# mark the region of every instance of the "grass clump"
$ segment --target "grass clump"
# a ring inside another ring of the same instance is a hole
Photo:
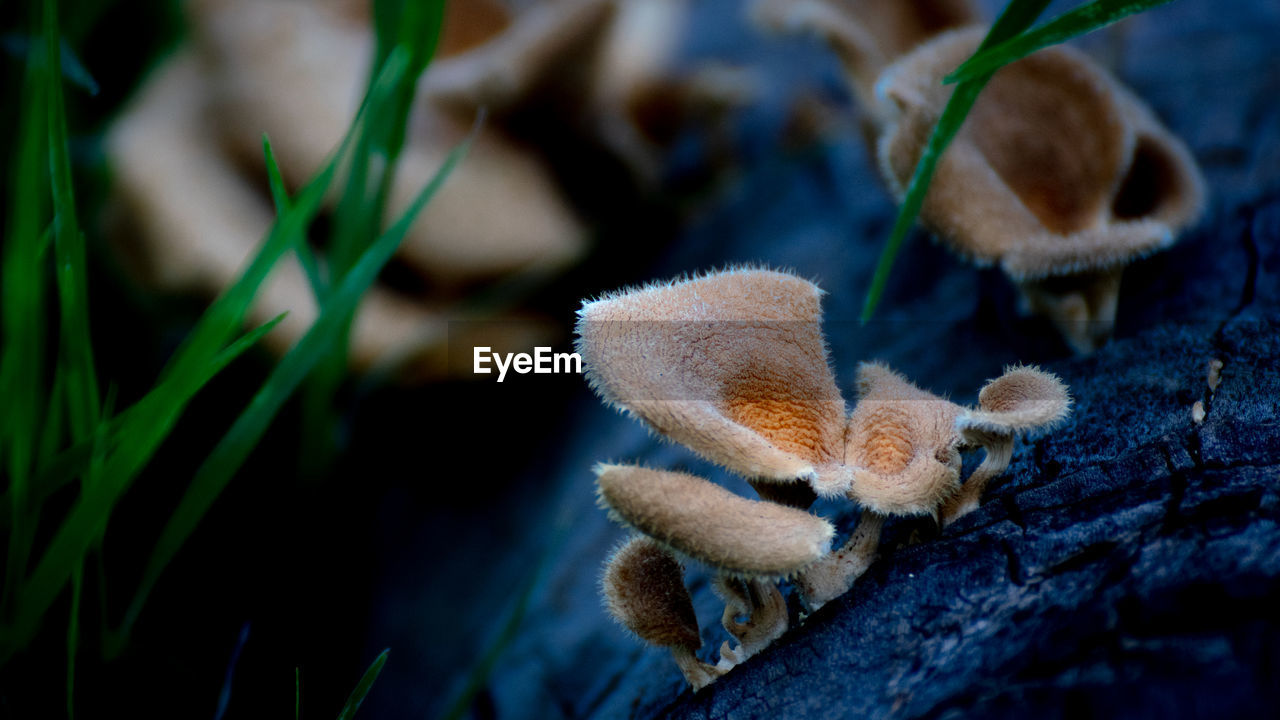
[[[14,137],[0,296],[0,398],[0,470],[3,474],[1,532],[8,532],[4,581],[0,596],[0,664],[10,662],[39,636],[54,603],[70,591],[70,616],[67,621],[68,711],[74,691],[74,668],[82,627],[80,615],[86,560],[102,566],[103,540],[115,507],[169,436],[191,401],[217,375],[284,317],[245,332],[242,324],[257,292],[282,256],[295,251],[306,268],[321,309],[315,323],[268,375],[234,423],[195,472],[144,565],[142,576],[119,625],[102,618],[102,649],[109,657],[123,649],[154,585],[298,387],[307,384],[306,401],[333,421],[333,394],[345,373],[348,328],[359,302],[398,247],[408,229],[465,154],[470,138],[454,150],[404,214],[388,225],[383,218],[417,80],[434,54],[444,2],[377,1],[377,57],[364,100],[347,134],[326,165],[292,197],[285,189],[268,142],[264,142],[278,218],[237,280],[207,308],[145,394],[117,412],[110,392],[102,394],[90,332],[89,276],[85,236],[79,215],[63,85],[65,57],[70,57],[59,18],[75,16],[53,0],[44,0],[31,14],[32,42],[27,42],[18,127]],[[305,241],[331,185],[345,182],[332,225],[335,235],[323,263]],[[385,652],[360,684],[343,717],[352,715],[385,659]],[[57,492],[61,502],[45,504]]]

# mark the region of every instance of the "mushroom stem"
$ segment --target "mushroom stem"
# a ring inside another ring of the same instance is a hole
[[[1060,277],[1019,281],[1018,286],[1026,310],[1048,317],[1073,351],[1080,355],[1088,355],[1109,341],[1114,331],[1121,278],[1123,267]]]
[[[675,661],[685,678],[695,692],[708,685],[724,674],[725,670],[701,661],[695,656],[694,651],[684,646],[672,646],[670,650]]]
[[[738,647],[731,647],[728,641],[724,642],[720,650],[720,663],[716,666],[725,672],[765,648],[784,633],[789,625],[785,600],[777,586],[772,581],[756,578],[735,578],[723,573],[716,578],[713,586],[717,594],[724,600],[726,605],[722,618],[722,624],[739,642]]]
[[[1013,435],[1009,433],[987,432],[971,430],[965,433],[971,439],[977,440],[985,448],[985,456],[982,462],[967,479],[958,493],[947,501],[939,511],[939,522],[944,527],[977,508],[982,492],[989,481],[1003,472],[1008,466],[1011,460],[1013,448]]]
[[[884,516],[865,509],[858,525],[844,546],[836,552],[828,555],[800,575],[799,584],[805,605],[811,613],[828,602],[846,592],[857,578],[867,570],[875,557],[884,520]]]

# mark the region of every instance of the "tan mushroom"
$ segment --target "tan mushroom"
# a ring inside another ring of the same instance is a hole
[[[704,479],[689,474],[624,465],[602,465],[596,468],[600,500],[619,520],[687,556],[737,576],[780,577],[791,576],[826,555],[835,530],[828,522],[800,510],[773,503],[745,499]]]
[[[814,284],[789,274],[743,269],[621,292],[585,304],[579,313],[577,346],[593,388],[609,403],[634,413],[661,433],[748,478],[785,483],[816,480],[820,468],[837,467],[842,457],[845,405],[828,367],[827,350],[821,332],[820,290]]]
[[[423,77],[389,199],[388,215],[398,214],[441,165],[446,153],[464,137],[481,107],[491,116],[468,153],[410,230],[397,258],[421,289],[404,295],[384,288],[368,295],[355,328],[351,358],[357,366],[400,364],[418,379],[439,376],[446,368],[444,345],[449,321],[473,318],[458,305],[460,295],[513,274],[544,278],[576,259],[585,249],[583,224],[564,197],[545,161],[514,138],[529,104],[549,105],[553,123],[583,130],[624,158],[638,176],[656,177],[662,147],[653,142],[652,117],[681,117],[652,108],[703,108],[734,97],[734,83],[675,72],[671,61],[688,9],[680,0],[549,0],[515,13],[499,0],[449,1],[438,53]],[[355,113],[373,51],[369,0],[188,0],[192,44],[158,72],[113,129],[109,149],[127,222],[138,236],[126,238],[139,264],[155,269],[170,288],[216,292],[228,283],[272,219],[260,138],[268,133],[287,185],[295,189],[326,163]],[[258,321],[285,309],[293,312],[270,338],[275,348],[289,347],[315,316],[314,300],[295,264],[274,278],[253,314]],[[546,344],[548,324],[534,322],[513,333],[490,329],[482,345],[527,351],[532,336]],[[138,139],[156,133],[156,144]]]
[[[553,122],[574,127],[584,140],[604,147],[622,162],[640,184],[652,186],[658,181],[665,150],[679,128],[746,103],[756,93],[751,73],[715,63],[702,63],[690,68],[676,66],[678,44],[686,32],[690,8],[687,0],[552,0],[536,3],[513,17],[510,27],[465,52],[436,62],[420,88],[425,102],[469,117],[481,106],[502,117],[533,106],[550,113]],[[535,119],[547,113],[533,112]]]
[[[195,43],[209,71],[218,140],[242,163],[264,173],[261,136],[268,133],[287,182],[300,184],[324,165],[354,116],[369,72],[373,39],[367,20],[354,11],[360,4],[335,0],[199,0],[190,5]],[[468,153],[413,226],[400,252],[404,261],[438,288],[456,286],[514,271],[560,266],[576,258],[583,250],[584,230],[543,161],[492,125],[481,131]],[[466,136],[475,116],[446,112],[429,101],[417,103],[387,210],[392,218],[402,212],[438,169],[449,151]],[[457,50],[456,61],[478,51],[476,34],[504,29],[491,12],[468,12],[478,0],[450,3],[441,50]],[[440,68],[433,66],[426,73],[428,79]]]
[[[649,538],[634,536],[616,551],[607,563],[601,584],[606,609],[614,619],[645,642],[656,646],[669,648],[683,674],[694,689],[700,689],[722,674],[716,667],[698,660],[695,654],[701,645],[697,621],[691,599],[683,582],[683,570],[674,556]]]
[[[366,2],[281,0],[194,0],[186,6],[192,21],[193,47],[181,49],[152,75],[107,135],[107,149],[116,172],[120,237],[133,262],[161,288],[214,294],[229,284],[259,243],[273,220],[261,150],[261,133],[269,133],[287,183],[296,187],[326,163],[354,114],[372,50]],[[451,321],[493,318],[457,306],[457,294],[466,287],[514,273],[550,271],[574,259],[583,249],[584,230],[541,161],[495,128],[484,129],[468,155],[411,230],[398,259],[422,277],[430,292],[407,295],[378,285],[363,299],[352,334],[351,361],[358,369],[387,366],[416,381],[444,376],[450,368],[445,350]],[[398,213],[439,168],[448,150],[463,137],[470,122],[418,103],[390,200],[390,213]],[[297,263],[289,256],[268,280],[250,314],[256,323],[286,311],[290,314],[266,340],[278,352],[293,345],[318,312],[313,294]],[[499,350],[523,351],[555,335],[546,321],[514,313],[506,323],[469,323],[464,331],[483,335],[481,343]],[[498,24],[488,3],[451,3],[442,52],[462,52]]]
[[[955,252],[979,265],[999,265],[1019,287],[1025,308],[1049,317],[1074,351],[1088,353],[1107,341],[1114,327],[1122,267],[1141,257],[1168,247],[1202,213],[1205,184],[1187,148],[1159,123],[1149,108],[1082,52],[1061,46],[1039,51],[996,72],[978,98],[961,129],[939,161],[920,214],[921,222]],[[931,132],[954,88],[942,79],[975,52],[986,32],[982,27],[947,30],[912,48],[900,42],[880,43],[876,48],[898,47],[906,51],[885,67],[878,64],[888,53],[865,50],[874,29],[884,23],[883,11],[861,15],[835,0],[806,0],[767,15],[772,25],[818,31],[846,61],[852,85],[873,124],[880,171],[894,194],[902,198]],[[896,12],[914,11],[925,20],[936,17],[937,2],[903,2]],[[811,5],[822,9],[800,14],[798,8]],[[946,23],[920,23],[919,27],[947,27]]]
[[[736,646],[724,643],[713,679],[763,649],[784,633],[788,626],[787,607],[775,580],[780,577],[793,576],[827,555],[835,529],[827,522],[803,511],[769,502],[747,500],[694,475],[622,465],[599,465],[596,470],[601,503],[609,509],[612,517],[679,553],[708,565],[718,571],[712,587],[725,603],[721,624],[739,641]],[[680,665],[696,691],[701,676]]]
[[[120,232],[134,245],[129,254],[138,270],[156,286],[168,290],[193,289],[212,295],[232,283],[255,250],[275,216],[269,201],[239,174],[236,167],[209,141],[209,118],[203,106],[204,79],[193,56],[184,52],[170,59],[147,83],[107,136],[106,143],[116,174],[116,190],[127,231]],[[445,321],[428,308],[375,287],[366,296],[355,323],[352,345],[353,363],[362,367],[390,354],[412,351],[416,339],[424,334],[445,332]],[[265,341],[282,353],[307,330],[319,311],[298,261],[288,255],[268,279],[250,313],[251,322],[262,323],[281,313],[289,313]]]
[[[974,508],[986,482],[1008,467],[1015,433],[1051,424],[1064,417],[1070,404],[1066,388],[1054,376],[1036,368],[1014,367],[982,389],[978,408],[967,409],[920,389],[882,364],[863,364],[858,371],[858,402],[850,416],[834,383],[821,330],[820,290],[812,283],[786,273],[739,268],[620,292],[584,304],[578,325],[578,346],[590,384],[606,402],[641,419],[653,430],[746,477],[763,500],[749,501],[694,475],[622,465],[597,467],[600,500],[614,518],[682,554],[718,570],[717,588],[727,603],[723,624],[739,639],[739,648],[722,647],[719,667],[726,671],[786,630],[785,613],[772,578],[794,577],[805,604],[813,610],[845,592],[874,559],[884,518],[891,515],[938,515],[945,510],[947,522]],[[863,519],[843,547],[830,551],[833,527],[805,510],[817,495],[848,498],[863,508]],[[985,460],[964,484],[960,483],[961,451],[985,447]]]

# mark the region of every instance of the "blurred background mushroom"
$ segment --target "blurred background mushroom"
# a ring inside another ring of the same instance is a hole
[[[483,111],[489,114],[467,155],[413,225],[392,269],[362,303],[351,337],[352,367],[393,369],[404,379],[440,378],[450,372],[446,348],[452,320],[457,345],[485,344],[505,353],[557,341],[559,325],[520,308],[520,298],[584,259],[595,220],[590,204],[601,194],[627,195],[604,208],[636,207],[659,188],[666,151],[691,115],[720,111],[746,101],[751,89],[747,76],[719,65],[678,69],[674,59],[688,9],[683,1],[550,0],[515,9],[494,0],[457,0],[448,3],[437,54],[420,84],[387,205],[388,217],[399,217]],[[213,294],[230,283],[274,220],[262,136],[269,137],[286,185],[294,192],[326,164],[355,115],[374,54],[369,3],[346,0],[193,0],[185,5],[192,39],[159,67],[113,128],[107,142],[120,200],[117,234],[131,264],[157,287]],[[252,311],[256,323],[290,312],[267,339],[281,353],[300,337],[319,311],[301,265],[291,260],[272,279]],[[323,260],[326,238],[314,230],[311,239]],[[576,153],[557,152],[557,142],[577,142]],[[589,187],[593,197],[574,197],[573,188]],[[615,168],[602,172],[593,152]]]

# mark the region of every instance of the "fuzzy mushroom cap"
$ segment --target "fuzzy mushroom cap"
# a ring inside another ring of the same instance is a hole
[[[957,419],[957,426],[963,430],[976,430],[1001,433],[1014,433],[1055,424],[1065,418],[1070,411],[1071,400],[1067,387],[1057,376],[1033,366],[1016,366],[1009,369],[1001,376],[988,382],[979,393],[979,409],[966,412]]]
[[[579,313],[577,346],[591,387],[607,402],[641,418],[656,431],[745,476],[783,482],[817,479],[818,467],[840,462],[843,454],[845,406],[828,365],[827,350],[821,329],[820,289],[811,282],[786,273],[752,269],[736,269],[685,280],[623,291],[586,304]]]
[[[922,208],[921,219],[957,252],[982,264],[998,263],[1015,279],[1026,280],[1115,268],[1170,245],[1176,235],[1198,217],[1204,202],[1204,182],[1186,147],[1159,124],[1148,108],[1085,55],[1066,46],[1041,50],[996,72],[979,97],[959,133],[941,159]],[[940,80],[975,51],[985,34],[982,27],[941,34],[887,69],[876,86],[891,119],[882,131],[878,149],[882,172],[896,193],[903,194],[934,125],[954,88]]]
[[[601,586],[606,608],[614,619],[645,641],[661,647],[675,647],[696,651],[701,645],[696,616],[689,593],[684,585],[680,563],[671,553],[649,538],[635,536],[615,552],[606,567]]]
[[[728,572],[756,576],[789,576],[809,566],[827,553],[835,530],[827,521],[800,510],[771,503],[744,499],[704,479],[689,474],[620,465],[601,465],[596,468],[600,499],[618,519],[679,552]]]
[[[960,454],[958,448],[960,437],[953,425],[963,408],[920,389],[886,366],[865,362],[858,369],[859,402],[849,421],[846,463],[854,468],[850,495],[867,508],[882,515],[928,514],[959,488]]]

